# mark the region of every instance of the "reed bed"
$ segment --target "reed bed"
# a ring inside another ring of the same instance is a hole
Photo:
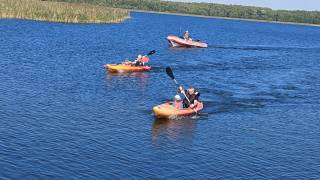
[[[128,18],[129,14],[128,10],[107,7],[103,6],[78,3],[55,2],[38,0],[0,0],[0,18],[9,18],[26,19],[44,21],[60,22],[69,23],[115,23],[120,22]]]

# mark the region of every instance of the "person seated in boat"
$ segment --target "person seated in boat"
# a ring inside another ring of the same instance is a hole
[[[137,66],[145,66],[145,64],[149,62],[149,60],[148,56],[144,55],[145,56],[139,55],[138,54],[138,58],[135,60],[134,65]]]
[[[141,60],[141,61],[144,67],[149,61],[149,57],[146,55],[144,55]]]
[[[186,90],[181,86],[180,86],[178,90],[178,92],[182,93],[183,95],[184,93],[187,98],[184,98],[183,101],[183,107],[186,108],[195,108],[197,105],[199,101],[199,98],[200,94],[197,90],[196,91],[194,87],[190,87],[190,88]],[[189,98],[189,102],[188,100]]]
[[[181,95],[175,95],[174,100],[174,107],[178,109],[183,109],[183,101],[181,97],[179,96]]]
[[[143,56],[139,54],[137,58],[133,63],[134,66],[143,66],[142,60],[141,62]]]
[[[189,32],[187,30],[183,35],[184,40],[192,40]]]

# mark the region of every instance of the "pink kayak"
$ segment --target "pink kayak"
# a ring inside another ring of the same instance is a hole
[[[180,38],[176,36],[171,35],[167,37],[168,42],[169,40],[169,45],[173,47],[178,47],[195,48],[206,48],[209,46],[206,43],[202,42],[195,41],[191,40],[187,40]]]

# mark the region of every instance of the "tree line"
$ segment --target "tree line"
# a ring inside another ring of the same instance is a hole
[[[96,4],[105,5],[112,7],[127,9],[140,10],[163,12],[177,13],[210,16],[233,18],[239,18],[261,20],[269,21],[286,22],[301,23],[316,24],[320,24],[320,11],[307,11],[297,10],[293,11],[285,10],[273,10],[269,8],[256,7],[252,6],[232,5],[228,5],[209,3],[195,3],[173,2],[157,0],[59,0],[58,1],[73,2],[92,3]],[[57,0],[50,0],[53,1],[57,1]]]

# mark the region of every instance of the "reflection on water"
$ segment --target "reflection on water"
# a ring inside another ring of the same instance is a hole
[[[135,77],[141,80],[146,81],[149,76],[148,73],[144,72],[140,72],[126,73],[113,73],[106,71],[106,75],[107,79],[109,79],[116,78],[121,80],[122,79],[133,78]]]
[[[160,138],[164,138],[173,140],[184,139],[192,139],[192,136],[195,129],[196,128],[197,120],[192,118],[193,117],[186,117],[188,118],[176,119],[156,119],[153,124],[152,129],[152,141],[155,142]]]
[[[106,79],[107,87],[112,87],[119,86],[119,84],[126,84],[126,86],[130,86],[133,84],[141,89],[145,89],[147,86],[149,80],[149,76],[148,73],[144,72],[125,73],[111,73],[107,71],[106,72]]]

